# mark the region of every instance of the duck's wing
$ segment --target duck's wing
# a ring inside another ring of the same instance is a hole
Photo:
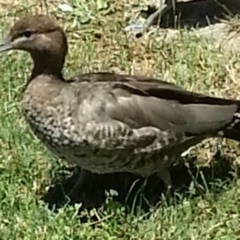
[[[156,79],[139,76],[124,75],[111,73],[103,73],[91,73],[81,75],[72,79],[73,81],[82,82],[98,83],[100,85],[109,85],[110,92],[115,97],[107,102],[106,112],[113,118],[135,127],[153,126],[163,130],[180,128],[191,133],[202,133],[206,131],[214,131],[226,125],[233,117],[234,112],[237,110],[239,102],[234,100],[223,99],[212,97],[197,93],[187,91],[177,85]]]
[[[189,147],[200,136],[215,136],[221,130],[235,125],[236,115],[240,105],[239,101],[216,98],[196,93],[189,92],[175,85],[149,78],[102,73],[86,74],[75,79],[74,84],[78,84],[84,82],[88,82],[92,89],[92,93],[88,92],[91,97],[92,108],[99,105],[99,101],[102,101],[101,108],[102,114],[99,110],[95,117],[104,118],[97,123],[88,123],[89,131],[105,132],[108,140],[104,143],[111,145],[111,142],[116,142],[119,147],[137,145],[146,146],[154,142],[159,141],[158,146],[162,146],[161,141],[170,142],[174,145],[178,144],[177,140],[180,136],[182,143],[185,137]],[[235,139],[237,135],[233,136],[228,132],[228,137]],[[140,141],[144,140],[144,144]],[[98,135],[104,136],[99,133]]]

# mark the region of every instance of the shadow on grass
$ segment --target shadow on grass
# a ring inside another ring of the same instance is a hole
[[[174,28],[183,27],[187,28],[198,27],[204,27],[220,22],[220,19],[226,19],[229,15],[233,16],[240,13],[240,2],[236,0],[237,1],[229,0],[194,0],[187,2],[176,2],[175,15],[172,10],[168,11],[167,13],[162,16],[160,26],[162,28]],[[150,6],[146,11],[141,11],[141,15],[146,18],[156,11],[156,8]],[[158,20],[154,23],[157,24]],[[177,16],[177,21],[175,16]]]
[[[100,175],[90,173],[84,190],[77,200],[68,204],[82,203],[84,208],[90,210],[93,208],[103,208],[106,201],[105,190],[113,189],[118,192],[118,196],[113,197],[114,201],[118,202],[123,205],[132,212],[139,209],[147,212],[151,206],[155,206],[161,202],[161,198],[165,193],[162,181],[155,175],[149,178],[148,180],[140,178],[134,175],[125,173]],[[231,181],[233,178],[233,170],[229,160],[222,157],[217,157],[217,159],[213,159],[212,166],[197,168],[194,163],[194,159],[190,159],[192,164],[188,167],[184,166],[176,166],[171,168],[171,175],[176,192],[181,199],[184,197],[192,198],[203,195],[208,191],[215,194],[221,193]],[[71,189],[78,177],[80,170],[75,168],[73,176],[67,179],[63,179],[62,182],[54,184],[54,187],[50,188],[43,198],[43,201],[47,203],[50,209],[57,209],[60,207],[66,193]],[[193,185],[194,187],[194,191],[189,191]]]

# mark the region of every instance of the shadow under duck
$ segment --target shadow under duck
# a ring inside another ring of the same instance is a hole
[[[79,179],[68,194],[72,198],[84,184],[87,171],[100,174],[119,172],[129,172],[147,178],[156,172],[169,190],[172,186],[168,166],[178,160],[181,154],[190,147],[199,143],[204,139],[212,137],[224,137],[240,141],[240,101],[234,100],[217,98],[187,91],[175,85],[155,79],[141,76],[120,75],[104,72],[83,74],[67,81],[63,78],[62,71],[68,47],[65,32],[50,17],[43,15],[35,15],[22,18],[16,22],[5,39],[1,40],[0,47],[1,52],[13,49],[23,50],[29,52],[34,64],[31,75],[27,81],[22,103],[24,116],[33,132],[54,154],[70,163],[78,164],[82,169]]]

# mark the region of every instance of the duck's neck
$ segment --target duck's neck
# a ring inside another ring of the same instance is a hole
[[[60,56],[57,54],[45,52],[35,53],[37,52],[33,53],[32,52],[31,56],[33,60],[33,64],[34,64],[30,80],[34,79],[37,76],[42,74],[47,75],[54,75],[57,79],[62,80],[63,80],[62,73],[62,69],[64,64],[65,58],[65,56]]]

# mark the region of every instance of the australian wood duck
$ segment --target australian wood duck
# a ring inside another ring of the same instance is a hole
[[[1,40],[0,47],[1,52],[13,49],[26,51],[30,53],[34,66],[31,75],[27,81],[22,103],[24,116],[33,132],[54,154],[70,163],[77,164],[83,169],[83,173],[71,191],[70,196],[84,183],[84,170],[100,174],[119,172],[130,172],[147,178],[156,172],[169,189],[172,185],[168,166],[178,160],[183,151],[207,138],[214,137],[224,137],[240,141],[240,101],[227,99],[221,99],[187,91],[175,85],[155,79],[139,76],[120,75],[111,73],[88,73],[66,81],[62,75],[62,71],[68,47],[64,31],[50,17],[43,15],[35,15],[22,18],[16,22],[5,39]]]

